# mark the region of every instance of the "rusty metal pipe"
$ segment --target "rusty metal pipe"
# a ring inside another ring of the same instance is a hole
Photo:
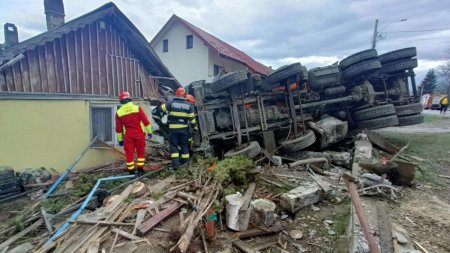
[[[380,253],[379,249],[377,245],[374,237],[370,232],[370,230],[368,222],[366,218],[363,213],[362,208],[361,201],[358,194],[356,187],[350,175],[344,174],[344,179],[353,204],[360,224],[363,230],[364,235],[368,242],[369,248],[369,252],[372,253]]]

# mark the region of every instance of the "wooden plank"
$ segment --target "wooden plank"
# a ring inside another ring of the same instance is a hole
[[[113,227],[112,232],[119,234],[121,236],[130,240],[141,240],[143,239],[127,232],[117,228],[114,228]]]
[[[389,215],[386,211],[387,210],[387,206],[386,202],[379,201],[376,205],[377,213],[378,226],[379,230],[380,244],[381,253],[389,253],[393,252],[394,248],[393,247],[391,221]]]
[[[7,86],[7,91],[15,91],[15,87],[13,73],[12,67],[8,67],[4,70],[5,74],[5,78]]]
[[[15,90],[18,92],[22,92],[24,91],[22,79],[22,74],[20,66],[20,61],[16,63],[12,66],[13,77],[14,79]]]
[[[101,28],[99,24],[98,30],[97,28],[98,34],[97,40],[99,53],[98,55],[99,61],[99,78],[100,88],[101,94],[110,94],[108,90],[107,75],[106,57],[105,57],[107,53],[106,45],[107,41],[106,36],[106,26],[105,28]],[[105,21],[100,21],[103,22]]]
[[[65,91],[64,75],[63,68],[63,62],[61,54],[61,40],[58,38],[53,41],[54,53],[54,58],[56,74],[56,79],[57,93],[61,93]]]
[[[30,77],[31,89],[32,92],[42,92],[42,88],[40,84],[40,79],[39,64],[37,56],[37,50],[35,49],[33,50],[29,50],[27,53],[27,58],[28,60]]]
[[[83,71],[84,73],[83,62],[82,41],[82,28],[81,28],[74,32],[75,40],[75,52],[76,72],[76,80],[78,89],[78,93],[83,94],[85,93],[84,82],[84,78]]]
[[[105,221],[93,220],[87,220],[84,219],[80,220],[76,220],[71,223],[84,224],[91,225],[108,226],[133,226],[136,224],[132,223],[114,222]]]
[[[255,228],[247,230],[248,231],[237,232],[235,235],[236,238],[240,238],[240,239],[258,236],[262,235],[266,235],[274,233],[278,233],[282,231],[283,229],[283,225],[282,227],[281,223],[277,222],[272,226],[267,229],[264,230],[260,228]]]
[[[28,66],[28,60],[26,56],[25,58],[20,61],[20,68],[22,76],[22,81],[24,89],[24,92],[31,92],[31,88],[29,71]]]
[[[5,241],[0,244],[0,250],[5,248],[29,233],[30,232],[36,229],[43,224],[43,223],[42,219],[39,219],[31,225],[20,232],[9,238]]]
[[[42,89],[42,92],[49,92],[48,82],[47,75],[47,70],[46,61],[45,56],[46,58],[45,51],[45,47],[43,46],[37,46],[38,56],[39,67],[40,77],[40,81]]]
[[[45,43],[45,56],[47,71],[47,76],[48,86],[49,92],[54,93],[56,93],[58,89],[57,90],[56,75],[55,63],[54,54],[53,44],[54,43],[49,42]]]
[[[368,131],[367,134],[368,137],[370,141],[371,142],[385,151],[392,155],[397,154],[395,153],[399,152],[400,148],[390,143],[384,138],[378,134],[372,131]]]
[[[82,29],[82,35],[81,33],[82,41],[82,46],[83,78],[83,85],[84,93],[91,94],[92,94],[91,83],[91,71],[92,71],[90,66],[90,43],[89,32],[89,28],[90,27],[86,26]]]
[[[69,75],[69,89],[70,87],[69,93],[79,93],[77,81],[77,69],[75,57],[75,32],[72,32],[68,33],[66,38],[67,50],[68,67]]]
[[[107,91],[109,95],[114,96],[114,91],[112,88],[111,80],[110,75],[111,72],[110,67],[110,57],[109,57],[111,45],[110,44],[110,28],[109,23],[106,23],[105,36],[105,54],[104,59],[105,57],[106,73],[106,77]]]
[[[150,230],[162,221],[167,218],[173,214],[184,205],[185,204],[183,204],[179,202],[174,202],[174,203],[162,211],[161,211],[140,225],[137,230],[139,235],[143,235],[150,231]]]
[[[7,91],[8,87],[7,89],[7,85],[4,72],[2,71],[0,71],[0,91]]]
[[[98,54],[97,37],[97,28],[96,23],[89,25],[90,36],[91,54],[91,66],[92,72],[91,70],[92,80],[93,94],[100,94],[99,72],[98,58]]]
[[[253,250],[255,249],[252,246],[241,240],[236,240],[232,242],[233,245],[241,250],[246,253],[256,253],[260,251]]]
[[[98,253],[100,245],[100,241],[99,240],[95,240],[90,242],[87,250],[87,253]]]
[[[63,92],[66,93],[70,92],[69,85],[70,87],[69,80],[70,80],[69,77],[68,62],[67,55],[67,44],[66,39],[67,41],[67,36],[65,35],[64,34],[61,38],[60,42],[61,50],[62,65],[63,71],[62,70],[63,75],[64,85],[64,90],[59,92]]]
[[[132,233],[134,235],[136,234],[137,230],[137,229],[142,223],[144,219],[147,212],[147,210],[145,209],[139,209],[137,213],[136,219]]]

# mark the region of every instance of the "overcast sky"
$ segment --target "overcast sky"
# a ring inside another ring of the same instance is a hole
[[[171,15],[175,14],[245,52],[257,60],[269,66],[276,68],[286,64],[299,61],[308,68],[331,64],[353,53],[370,48],[375,20],[379,18],[379,30],[383,38],[377,45],[379,54],[405,47],[416,46],[418,52],[419,66],[416,70],[418,83],[430,68],[435,68],[450,57],[444,52],[450,48],[450,0],[379,0],[375,1],[363,0],[358,1],[342,0],[337,1],[325,0],[184,0],[117,0],[113,2],[122,10],[150,41]],[[21,42],[46,30],[43,0],[0,0],[0,23],[10,22],[17,25]],[[65,0],[66,22],[100,6],[109,1],[101,0]],[[0,35],[0,41],[4,41],[3,31]],[[408,21],[397,22],[403,19]]]

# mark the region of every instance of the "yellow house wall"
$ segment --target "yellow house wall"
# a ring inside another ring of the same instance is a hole
[[[90,121],[90,103],[111,104],[115,102],[92,102],[85,100],[0,100],[0,165],[8,165],[18,171],[32,167],[40,167],[53,168],[58,171],[64,171],[89,143],[91,138]],[[74,170],[112,162],[118,159],[113,153],[105,149],[90,149],[81,159],[75,167]],[[144,111],[149,112],[149,107],[144,103],[137,103],[143,105]]]

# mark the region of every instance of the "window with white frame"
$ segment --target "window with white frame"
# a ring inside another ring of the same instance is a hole
[[[91,105],[91,117],[90,121],[92,138],[96,136],[98,139],[110,144],[114,144],[116,139],[115,132],[115,111],[116,113],[115,105]]]

